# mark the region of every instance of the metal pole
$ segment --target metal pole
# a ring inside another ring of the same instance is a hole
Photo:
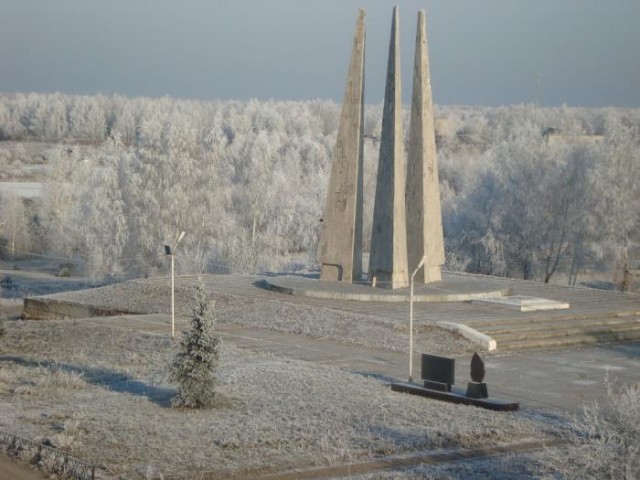
[[[175,337],[175,295],[174,291],[175,291],[174,268],[174,255],[172,251],[171,258],[171,303],[172,325],[172,331],[171,335],[172,341]]]
[[[413,381],[412,375],[413,365],[413,310],[414,288],[414,278],[420,268],[422,268],[426,260],[426,256],[423,256],[415,270],[412,273],[410,277],[410,305],[409,346],[409,382]]]
[[[180,242],[184,237],[186,233],[185,231],[181,231],[173,245],[174,246],[164,245],[165,255],[171,256],[171,323],[172,321],[171,336],[172,340],[176,339],[175,338],[175,269],[174,262],[175,252],[177,247]]]
[[[413,362],[413,304],[414,282],[414,278],[412,274],[410,285],[410,320],[409,343],[409,376],[408,381],[411,383],[413,380],[412,376]]]

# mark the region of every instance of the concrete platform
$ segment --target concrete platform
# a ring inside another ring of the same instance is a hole
[[[337,282],[320,281],[318,277],[294,275],[272,276],[264,279],[264,287],[284,294],[338,300],[350,300],[368,302],[408,302],[410,298],[410,291],[408,287],[393,290],[371,287],[365,284],[352,284]],[[414,302],[459,302],[510,295],[510,288],[502,281],[496,280],[490,277],[468,276],[445,273],[442,281],[426,284],[414,284]]]
[[[514,296],[491,297],[473,300],[473,303],[486,304],[493,305],[522,312],[528,312],[548,310],[558,310],[571,308],[569,302],[563,302],[541,298],[522,295],[512,295]]]

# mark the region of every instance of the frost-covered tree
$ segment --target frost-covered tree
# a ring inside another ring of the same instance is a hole
[[[597,211],[603,236],[608,245],[613,248],[616,260],[618,273],[616,278],[619,289],[623,291],[627,289],[629,284],[630,256],[630,245],[634,242],[640,242],[640,216],[638,209],[640,194],[640,143],[639,124],[634,125],[618,117],[608,119],[607,125],[608,131],[607,148],[601,161],[597,163],[594,174],[594,184],[598,194]]]
[[[29,227],[29,214],[23,200],[17,195],[13,193],[0,194],[0,236],[6,238],[6,250],[1,252],[0,254],[7,254],[13,257],[19,254],[29,251],[31,242]]]
[[[60,140],[66,137],[68,132],[67,108],[65,98],[62,94],[57,93],[50,96],[38,95],[38,103],[34,106],[33,117],[31,120],[31,132],[37,138],[51,140]]]
[[[526,279],[538,278],[547,282],[560,270],[570,264],[569,281],[574,282],[585,255],[585,248],[594,240],[594,199],[591,176],[596,159],[603,156],[598,145],[547,144],[536,125],[526,117],[526,111],[515,108],[512,115],[506,109],[499,109],[496,114],[488,114],[491,140],[490,146],[478,146],[484,153],[473,156],[468,153],[469,146],[453,151],[448,147],[442,156],[444,193],[445,233],[448,240],[449,266],[460,267],[472,272],[496,275],[521,276]]]
[[[80,257],[126,275],[152,275],[166,267],[159,248],[182,230],[188,231],[177,268],[184,272],[281,270],[295,256],[313,261],[339,117],[339,106],[332,102],[223,101],[205,102],[141,98],[31,94],[0,94],[0,139],[66,141],[45,153],[50,166],[42,207],[32,206],[37,228],[46,229],[46,246],[54,256]],[[640,149],[640,109],[535,108],[531,105],[498,107],[438,107],[437,112],[437,136],[442,205],[448,268],[475,272],[550,280],[565,273],[574,284],[579,271],[609,268],[617,261],[622,273],[635,267],[634,252],[640,245],[640,229],[635,207],[640,183],[637,154]],[[368,105],[365,114],[364,230],[370,230],[382,105]],[[126,256],[126,273],[101,257],[116,257],[101,250],[112,227],[118,232],[117,256]],[[562,141],[550,141],[542,134],[552,128],[564,135]],[[109,139],[121,133],[121,146],[112,151]]]
[[[116,277],[121,278],[124,274],[127,263],[124,259],[130,236],[127,202],[128,188],[126,174],[130,157],[120,139],[119,133],[115,132],[114,137],[110,138],[100,149],[97,159],[90,167],[91,171],[82,200],[82,227],[83,240],[86,246],[86,258],[89,275],[95,280],[107,277]]]
[[[122,142],[128,146],[133,145],[137,139],[137,128],[139,117],[139,102],[122,97],[116,96],[114,99],[114,109],[110,123],[110,130],[120,132]]]
[[[218,366],[220,345],[220,340],[214,333],[213,305],[207,298],[204,286],[201,281],[196,287],[194,294],[194,301],[190,329],[183,332],[179,346],[179,350],[173,358],[169,366],[169,380],[177,384],[177,392],[172,401],[173,406],[188,408],[206,408],[215,405],[215,372]]]
[[[85,194],[91,172],[89,159],[85,158],[77,146],[67,147],[60,145],[50,151],[48,155],[51,170],[44,188],[43,196],[44,198],[42,216],[46,225],[48,244],[53,254],[70,258],[75,254],[84,250],[83,237],[82,209],[83,205],[82,200],[86,198]]]
[[[579,271],[582,267],[585,256],[585,246],[590,244],[598,235],[595,211],[598,199],[594,194],[592,175],[595,163],[602,154],[599,147],[577,145],[561,151],[562,160],[554,177],[549,182],[553,201],[549,206],[549,221],[542,237],[542,255],[544,270],[544,281],[548,282],[563,263],[570,260],[569,283],[575,285]]]
[[[70,123],[70,133],[76,139],[92,141],[96,143],[103,141],[107,131],[106,114],[103,105],[105,101],[104,97],[100,96],[84,96],[76,97],[74,104],[69,113]]]

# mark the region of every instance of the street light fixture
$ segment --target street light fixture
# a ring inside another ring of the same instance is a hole
[[[410,314],[409,318],[410,322],[409,329],[409,376],[408,381],[411,382],[413,381],[412,375],[413,365],[413,308],[414,286],[414,278],[420,268],[422,268],[426,260],[426,256],[423,256],[415,270],[412,273],[410,279]]]
[[[171,335],[172,341],[175,337],[175,271],[174,264],[175,252],[178,245],[184,237],[186,233],[184,230],[178,236],[176,240],[172,246],[164,245],[165,255],[170,256],[171,260],[171,306],[172,326]]]

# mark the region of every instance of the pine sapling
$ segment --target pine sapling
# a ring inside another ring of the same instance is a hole
[[[169,380],[178,384],[177,392],[172,401],[173,407],[196,408],[204,408],[213,406],[215,402],[215,372],[218,365],[220,341],[214,334],[213,306],[207,299],[203,284],[201,283],[195,288],[193,314],[190,323],[190,329],[184,331],[179,346],[179,350],[173,358],[169,366]]]

